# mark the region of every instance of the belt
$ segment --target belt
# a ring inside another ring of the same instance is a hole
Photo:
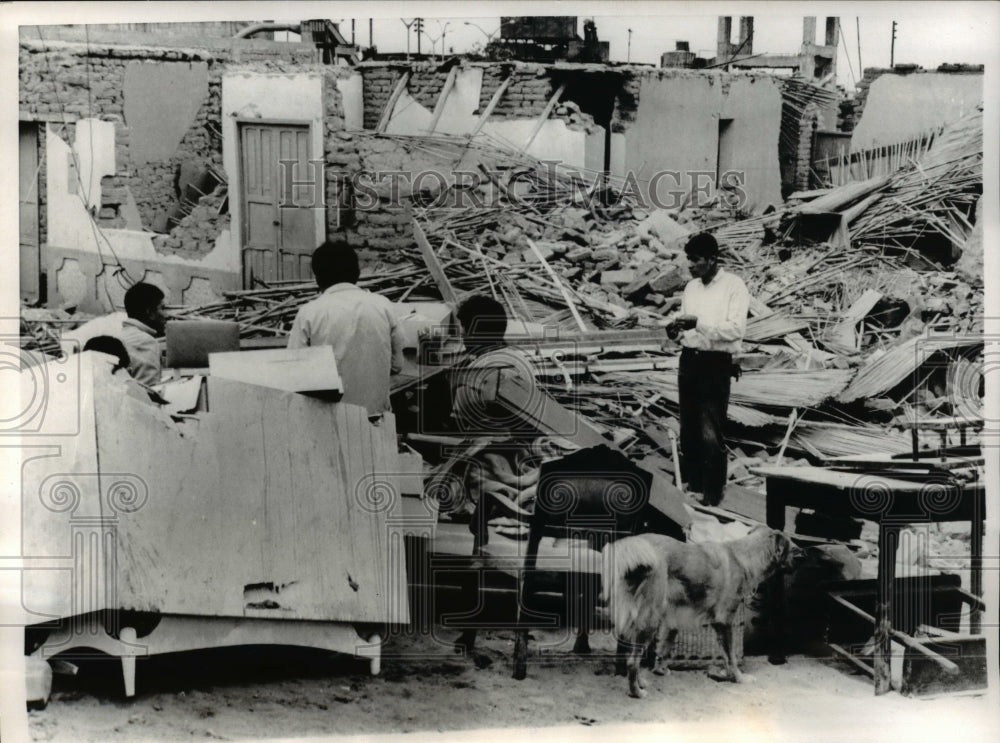
[[[682,347],[682,355],[694,356],[717,357],[721,358],[724,357],[732,358],[733,354],[727,351],[719,351],[696,349],[697,348]]]

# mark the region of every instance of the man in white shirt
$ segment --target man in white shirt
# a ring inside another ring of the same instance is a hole
[[[289,335],[288,348],[324,345],[332,345],[339,375],[344,385],[343,401],[367,408],[371,417],[389,410],[390,375],[401,372],[403,340],[398,321],[391,302],[386,298],[355,286],[361,272],[355,250],[346,244],[327,241],[313,252],[312,269],[322,294],[299,309]]]
[[[703,504],[718,505],[722,501],[727,475],[727,459],[724,436],[734,354],[739,352],[746,327],[749,299],[748,289],[740,278],[720,268],[718,264],[719,245],[711,234],[702,233],[692,237],[684,247],[693,279],[686,285],[682,298],[681,313],[669,327],[670,333],[679,333],[682,346],[678,378],[682,460],[682,475],[691,491],[703,493]]]
[[[127,316],[122,322],[122,328],[119,337],[128,352],[129,361],[129,374],[138,381],[148,386],[159,384],[161,376],[161,348],[157,337],[163,334],[167,318],[164,309],[164,292],[152,284],[139,282],[129,287],[124,296],[124,304]]]

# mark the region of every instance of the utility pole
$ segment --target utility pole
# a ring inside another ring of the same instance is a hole
[[[628,30],[627,60],[627,62],[630,62],[631,40],[633,31],[630,27]]]
[[[857,43],[858,45],[859,71],[859,76],[863,76],[862,58],[861,53],[860,30],[860,21],[858,16],[856,16]]]
[[[897,22],[892,20],[892,34],[891,38],[890,59],[890,69],[894,67],[894,47],[896,36]]]
[[[417,53],[419,57],[421,54],[421,37],[423,30],[423,19],[419,17],[415,19],[415,27],[417,38]]]
[[[371,17],[369,20],[369,48],[373,48],[373,20]]]
[[[420,19],[414,19],[413,21],[407,22],[401,19],[401,21],[407,29],[407,61],[411,60],[410,59],[410,29],[413,24]],[[419,47],[419,35],[418,37],[418,49]]]

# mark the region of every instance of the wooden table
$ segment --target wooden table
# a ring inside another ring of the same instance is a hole
[[[916,481],[854,471],[845,471],[816,467],[762,466],[753,470],[766,478],[766,504],[767,524],[774,529],[784,529],[786,506],[812,509],[823,514],[865,519],[878,523],[878,597],[876,614],[874,667],[876,696],[890,691],[890,678],[892,594],[900,528],[910,524],[969,520],[971,524],[971,593],[982,596],[981,573],[983,528],[985,513],[985,479],[964,481],[945,472],[927,472]],[[771,581],[772,609],[775,623],[769,656],[771,663],[779,664],[785,661],[783,616],[784,588],[781,578]],[[976,635],[980,630],[980,611],[975,607],[970,616],[970,631]]]

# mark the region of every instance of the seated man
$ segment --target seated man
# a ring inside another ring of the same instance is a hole
[[[538,432],[527,426],[525,421],[538,417],[548,397],[536,387],[532,361],[521,351],[507,346],[504,338],[507,327],[507,316],[503,306],[489,296],[475,295],[465,300],[456,312],[462,329],[467,357],[452,370],[452,415],[458,429],[467,433],[496,434],[527,433],[534,437]],[[520,387],[523,407],[515,411],[497,401],[496,396],[501,380],[512,381]]]
[[[339,375],[344,385],[343,401],[367,408],[370,416],[377,416],[389,410],[390,375],[402,371],[403,338],[392,303],[386,298],[356,286],[360,273],[357,255],[348,244],[326,242],[314,251],[312,258],[312,270],[322,294],[299,309],[291,328],[288,343],[290,349],[322,345],[332,345]]]
[[[129,372],[136,380],[148,386],[158,384],[161,376],[161,358],[160,345],[156,338],[163,334],[167,318],[164,309],[164,293],[157,287],[149,283],[139,282],[130,287],[125,293],[124,302],[127,318],[123,320],[120,338],[126,348],[130,359]]]

